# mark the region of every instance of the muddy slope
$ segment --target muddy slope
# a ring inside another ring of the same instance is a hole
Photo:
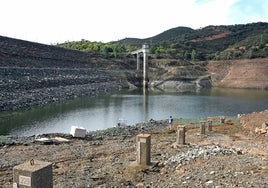
[[[212,85],[217,87],[240,88],[247,88],[264,89],[268,89],[268,58],[260,58],[258,59],[248,59],[240,60],[218,61],[211,61],[207,66],[208,71],[211,73]]]

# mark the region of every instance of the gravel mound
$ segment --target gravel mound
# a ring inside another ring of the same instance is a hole
[[[206,160],[210,158],[212,156],[225,155],[242,154],[242,151],[238,149],[231,148],[223,146],[215,145],[208,145],[204,146],[194,145],[193,148],[185,152],[177,154],[177,155],[171,157],[167,160],[164,163],[164,165],[168,167],[177,168],[189,163],[191,161],[196,159],[197,158],[202,158]]]

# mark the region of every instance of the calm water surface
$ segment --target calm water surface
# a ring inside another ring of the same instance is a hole
[[[237,114],[248,113],[268,109],[268,91],[260,90],[224,89],[214,89],[199,92],[179,93],[171,91],[148,91],[145,93],[142,91],[125,91],[109,96],[103,96],[95,98],[87,97],[80,98],[63,104],[55,104],[33,108],[29,110],[24,110],[9,112],[0,112],[0,135],[30,135],[46,133],[69,133],[72,125],[85,127],[88,131],[92,130],[105,129],[116,125],[119,119],[125,119],[128,125],[144,121],[146,121],[151,118],[157,120],[166,119],[171,115],[175,118],[184,118],[188,119],[212,116],[236,116]]]

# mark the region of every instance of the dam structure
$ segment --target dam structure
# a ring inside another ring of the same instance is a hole
[[[149,45],[146,43],[142,45],[142,48],[135,51],[131,52],[132,55],[136,55],[137,57],[137,71],[140,71],[140,55],[143,54],[143,88],[147,88],[148,86],[149,81],[148,72],[148,59],[149,49]]]

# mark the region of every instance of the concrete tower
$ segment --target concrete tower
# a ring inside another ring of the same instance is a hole
[[[146,88],[148,87],[149,78],[148,75],[148,59],[149,49],[149,45],[145,43],[145,45],[144,43],[142,47],[143,57],[143,87]]]

